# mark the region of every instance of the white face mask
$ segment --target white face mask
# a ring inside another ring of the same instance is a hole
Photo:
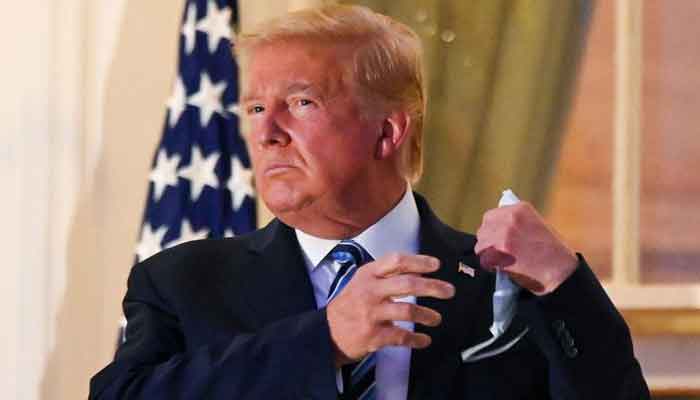
[[[521,288],[515,283],[510,278],[506,273],[497,268],[495,290],[493,296],[493,322],[489,329],[491,333],[492,338],[477,344],[462,351],[461,356],[463,362],[473,362],[500,354],[508,350],[520,340],[529,330],[527,327],[511,341],[495,349],[488,349],[489,346],[505,333],[512,321],[517,311],[517,299]],[[518,197],[509,189],[504,191],[498,205],[500,207],[513,205],[519,202]]]

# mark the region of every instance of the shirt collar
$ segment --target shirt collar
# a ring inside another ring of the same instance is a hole
[[[391,252],[398,252],[416,254],[418,250],[420,219],[414,196],[409,185],[402,198],[397,205],[379,220],[357,236],[349,238],[360,244],[375,260]],[[313,271],[330,251],[338,244],[341,240],[317,238],[298,229],[294,229],[301,248],[308,261],[309,271]]]

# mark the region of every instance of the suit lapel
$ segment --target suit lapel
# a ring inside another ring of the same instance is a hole
[[[489,316],[475,314],[476,310],[482,310],[484,295],[488,297],[490,276],[478,268],[479,262],[473,251],[475,237],[454,231],[436,218],[423,198],[416,194],[416,199],[421,217],[420,244],[421,253],[437,257],[441,262],[441,269],[427,276],[452,283],[456,289],[456,295],[450,300],[441,300],[430,298],[418,298],[416,303],[437,310],[443,317],[442,323],[437,327],[428,327],[417,324],[414,331],[428,334],[432,339],[432,344],[426,349],[412,351],[409,385],[409,399],[439,399],[449,395],[454,377],[460,364],[460,344],[474,342],[475,338],[477,324]],[[473,276],[459,272],[459,262],[476,269]]]
[[[247,303],[253,311],[253,318],[260,327],[277,320],[306,311],[317,309],[313,293],[313,288],[300,250],[293,229],[276,219],[260,232],[260,237],[254,239],[250,244],[251,260],[248,267],[247,281],[245,287]]]
[[[428,327],[416,324],[415,330],[430,335],[433,341],[429,348],[412,351],[409,382],[409,399],[442,399],[449,395],[456,372],[461,362],[459,353],[464,343],[475,343],[487,328],[491,315],[474,314],[490,308],[490,295],[493,290],[493,276],[478,268],[479,262],[473,251],[476,238],[453,230],[437,219],[421,196],[415,193],[421,219],[420,238],[420,253],[434,256],[441,260],[441,269],[427,276],[450,282],[456,287],[456,296],[449,300],[440,300],[429,298],[418,298],[417,303],[434,309],[442,315],[443,321],[439,327]],[[247,262],[246,282],[244,286],[245,300],[252,311],[251,318],[258,329],[271,322],[316,308],[312,285],[293,229],[275,219],[252,239],[249,246],[251,259]],[[476,269],[474,277],[458,272],[459,261]]]

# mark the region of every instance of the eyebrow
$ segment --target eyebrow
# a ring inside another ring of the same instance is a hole
[[[319,86],[311,83],[305,82],[299,82],[291,84],[287,88],[286,93],[287,95],[296,94],[307,94],[318,98],[322,101],[326,98],[328,94],[325,88]]]
[[[239,99],[239,103],[242,104],[250,102],[257,99],[259,96],[249,93],[251,92],[246,91],[242,92]]]
[[[290,85],[287,88],[286,92],[289,93],[293,93],[304,92],[313,91],[314,89],[313,85],[309,83],[294,83]]]
[[[308,82],[293,82],[286,87],[285,92],[286,95],[304,93],[309,93],[313,95],[318,96],[323,98],[323,90],[316,85]],[[248,102],[253,101],[261,97],[258,93],[244,93],[243,94],[238,102],[244,103]]]

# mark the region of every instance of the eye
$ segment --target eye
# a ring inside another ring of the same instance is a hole
[[[314,103],[311,100],[302,98],[302,99],[297,100],[297,102],[296,103],[300,106],[304,106],[311,105]]]
[[[264,112],[265,108],[261,105],[258,104],[248,107],[247,112],[249,114],[258,114]]]
[[[314,100],[307,98],[293,98],[288,101],[290,113],[298,118],[304,118],[312,115],[314,111],[318,108],[317,104]]]

